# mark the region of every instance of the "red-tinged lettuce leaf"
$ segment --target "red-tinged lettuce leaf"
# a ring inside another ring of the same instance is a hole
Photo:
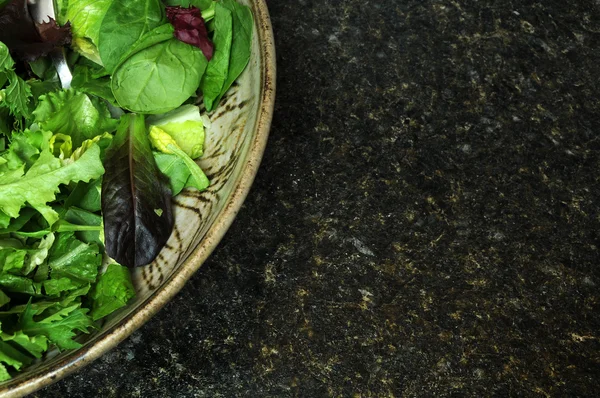
[[[201,49],[205,57],[210,61],[214,52],[214,46],[209,38],[204,19],[202,17],[200,9],[195,7],[185,8],[178,6],[168,6],[166,9],[167,17],[175,29],[175,37],[181,41],[197,47]]]
[[[72,37],[71,34],[71,26],[69,21],[64,26],[59,26],[54,19],[50,18],[49,22],[45,22],[37,25],[39,33],[44,43],[49,43],[55,46],[61,46],[70,45]]]
[[[129,267],[142,266],[148,264],[154,260],[167,241],[172,231],[174,222],[171,203],[171,194],[168,181],[160,172],[154,160],[146,129],[144,115],[126,114],[122,119],[114,139],[106,153],[105,164],[106,171],[102,182],[102,208],[104,219],[105,243],[107,254],[119,263]]]
[[[71,31],[69,23],[62,27],[59,27],[54,20],[39,25],[39,31],[29,12],[27,5],[27,0],[11,0],[4,8],[0,9],[0,41],[6,44],[12,53],[19,59],[30,62],[35,60],[50,53],[54,48],[70,44],[71,40]]]

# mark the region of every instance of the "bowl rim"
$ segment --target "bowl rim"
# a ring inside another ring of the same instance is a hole
[[[251,0],[260,44],[261,72],[261,95],[258,115],[255,126],[257,132],[250,146],[245,162],[245,166],[235,182],[235,187],[217,218],[204,237],[188,258],[146,301],[140,308],[105,332],[95,343],[75,350],[51,367],[32,371],[31,376],[21,380],[7,381],[0,389],[0,398],[20,397],[47,386],[84,367],[118,345],[151,318],[174,297],[214,250],[225,234],[235,218],[249,192],[259,168],[267,143],[274,111],[276,82],[276,62],[274,37],[266,0]]]

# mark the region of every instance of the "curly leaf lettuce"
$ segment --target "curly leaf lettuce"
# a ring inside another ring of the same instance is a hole
[[[51,93],[41,96],[39,104],[33,112],[36,122],[42,129],[51,131],[55,134],[71,135],[73,148],[79,147],[85,139],[90,139],[107,132],[113,132],[118,124],[118,119],[112,119],[107,105],[96,97],[91,97],[83,93],[71,89]]]
[[[0,211],[11,218],[16,218],[24,206],[29,205],[41,213],[48,223],[52,226],[58,219],[58,213],[47,204],[54,200],[61,184],[67,184],[71,182],[88,181],[98,178],[104,173],[104,168],[100,159],[100,149],[97,144],[93,144],[78,160],[63,166],[60,160],[52,155],[49,150],[43,151],[37,160],[25,174],[23,166],[12,172],[0,174]],[[35,190],[30,189],[35,186]]]

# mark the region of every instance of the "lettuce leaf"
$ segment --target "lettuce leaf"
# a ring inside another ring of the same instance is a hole
[[[0,174],[0,209],[3,213],[12,218],[18,217],[21,210],[24,206],[29,205],[41,213],[50,226],[59,220],[58,213],[46,203],[53,201],[60,185],[72,182],[87,181],[98,178],[105,172],[100,159],[100,149],[97,144],[93,144],[78,160],[63,166],[60,160],[52,155],[49,150],[42,151],[38,158],[25,174],[23,165],[13,172]]]
[[[41,97],[39,104],[33,112],[36,122],[42,129],[51,131],[55,134],[62,134],[71,136],[73,147],[77,148],[87,139],[91,139],[106,132],[113,132],[118,124],[118,120],[112,118],[106,104],[99,99],[75,90],[71,89],[50,93]]]
[[[60,233],[48,256],[48,264],[50,271],[50,279],[44,282],[44,287],[48,295],[57,295],[63,291],[76,289],[95,282],[102,259],[98,246],[94,244],[89,245],[76,239],[73,232],[67,233]]]
[[[130,274],[128,269],[116,263],[110,263],[104,273],[100,276],[98,282],[91,292],[90,296],[92,300],[92,307],[91,316],[93,320],[99,319],[126,305],[129,300],[135,296],[135,291],[132,283]]]
[[[214,54],[214,45],[208,36],[208,32],[201,11],[196,7],[185,8],[178,6],[167,6],[166,11],[167,17],[175,29],[175,37],[183,42],[194,46],[200,49],[209,62]]]
[[[180,6],[186,8],[193,6],[198,8],[204,11],[212,6],[213,0],[165,0],[164,3],[168,6]]]
[[[106,13],[113,0],[80,0],[74,1],[62,0],[58,2],[59,8],[58,19],[61,24],[71,23],[72,35],[72,47],[82,55],[99,64],[102,64],[99,53],[97,48],[101,24]]]
[[[153,126],[160,127],[161,130],[171,136],[182,150],[192,159],[196,159],[203,155],[204,150],[205,132],[203,121],[198,107],[193,105],[185,105],[165,114],[152,116],[148,118],[148,125]]]
[[[186,168],[189,176],[184,187],[193,187],[202,190],[206,189],[210,183],[208,179],[202,170],[187,153],[180,148],[177,143],[170,135],[163,131],[160,127],[152,126],[150,132],[150,141],[155,148],[165,154],[174,156],[178,158],[179,162],[173,162],[159,156],[157,161],[162,162],[159,166],[165,175],[169,176],[172,184],[179,184],[177,180],[182,179],[186,172]],[[180,190],[179,185],[174,186]]]
[[[94,95],[103,99],[116,106],[117,104],[111,89],[110,76],[98,77],[93,76],[94,71],[87,66],[83,65],[76,65],[73,71],[73,79],[71,85],[71,87],[83,93]]]
[[[40,335],[32,337],[27,335],[21,331],[17,331],[13,334],[1,333],[0,335],[0,339],[5,342],[12,342],[13,344],[26,351],[34,357],[39,359],[43,353],[48,349],[48,341],[45,335]]]
[[[4,107],[9,109],[10,113],[17,117],[27,118],[30,116],[29,101],[32,95],[30,86],[20,77],[14,72],[14,61],[10,55],[8,47],[0,40],[0,77],[3,81],[9,81],[8,87],[0,91],[0,108]]]
[[[210,184],[208,179],[201,169],[200,170],[201,174],[193,173],[186,161],[178,155],[159,152],[154,152],[155,159],[160,171],[168,177],[170,182],[172,193],[175,196],[179,194],[184,188],[193,188],[203,192]]]
[[[39,130],[37,131],[26,130],[23,132],[13,134],[11,144],[9,148],[1,157],[7,162],[0,166],[0,183],[3,179],[2,174],[8,171],[15,170],[24,165],[27,169],[31,167],[39,157],[39,154],[44,150],[50,149],[51,133]]]
[[[235,0],[222,0],[218,3],[231,11],[233,19],[233,23],[231,53],[229,64],[228,76],[223,85],[220,96],[214,102],[214,104],[219,104],[221,99],[245,69],[249,62],[252,49],[253,24],[254,25],[252,10],[247,6],[239,3]]]
[[[55,344],[59,349],[76,349],[82,345],[73,340],[77,331],[88,332],[89,328],[93,327],[93,323],[90,317],[86,315],[88,310],[84,308],[80,308],[81,303],[77,303],[64,308],[49,316],[45,317],[38,321],[34,319],[36,312],[29,304],[19,318],[18,328],[25,334],[30,337],[45,336],[50,342]]]
[[[214,18],[215,30],[213,40],[215,48],[214,56],[209,63],[201,84],[200,88],[203,94],[203,101],[208,112],[212,111],[216,104],[215,101],[220,95],[224,84],[228,76],[232,45],[233,21],[232,12],[218,2],[215,8],[215,20]]]
[[[13,367],[18,370],[22,367],[31,363],[34,360],[16,348],[12,345],[3,341],[0,341],[0,362]],[[0,370],[0,379],[4,379],[11,378],[3,364]]]
[[[154,260],[171,235],[174,221],[172,212],[171,193],[166,179],[161,173],[154,160],[146,128],[144,115],[129,114],[124,116],[113,141],[106,153],[105,165],[106,169],[102,185],[102,210],[104,218],[105,243],[107,254],[121,264],[130,267],[147,265]]]

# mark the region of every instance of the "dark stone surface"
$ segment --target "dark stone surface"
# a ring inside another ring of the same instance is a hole
[[[74,397],[389,396],[600,396],[600,177],[600,3],[596,0],[531,2],[527,1],[282,0],[269,2],[277,38],[279,69],[278,98],[272,135],[259,176],[242,212],[213,256],[168,306],[122,345],[83,370],[38,393],[36,397]]]

